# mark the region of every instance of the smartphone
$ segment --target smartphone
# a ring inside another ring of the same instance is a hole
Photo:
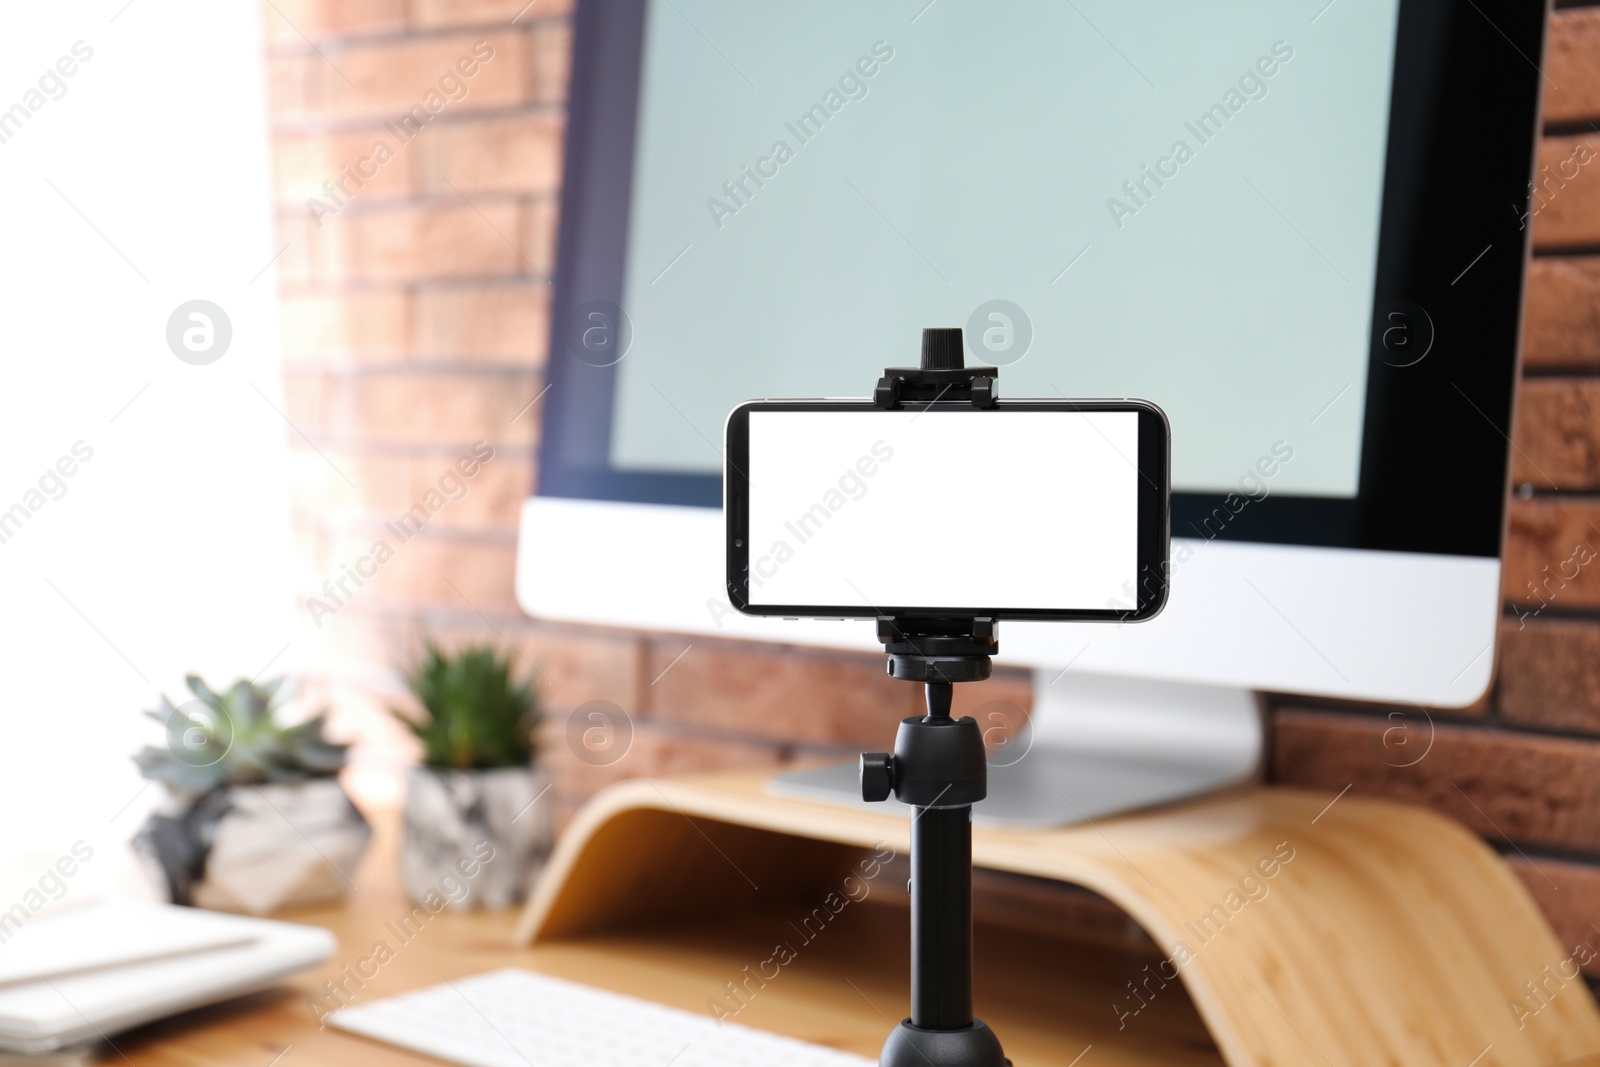
[[[1045,620],[1143,621],[1157,615],[1167,600],[1170,533],[1170,427],[1163,411],[1144,400],[1001,400],[989,408],[950,403],[887,410],[867,400],[748,401],[726,420],[724,489],[728,597],[745,614],[797,618],[867,618],[883,616],[976,617]]]

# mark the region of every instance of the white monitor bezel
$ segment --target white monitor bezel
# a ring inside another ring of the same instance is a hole
[[[1165,611],[1151,622],[1135,624],[1002,622],[999,664],[1146,678],[1359,700],[1406,702],[1432,707],[1466,707],[1480,698],[1492,680],[1499,611],[1500,560],[1494,558],[1443,556],[1174,538],[1171,598]],[[516,579],[518,603],[532,616],[580,623],[872,652],[881,652],[872,622],[753,618],[734,611],[724,594],[723,519],[720,509],[623,503],[534,496],[523,504]]]

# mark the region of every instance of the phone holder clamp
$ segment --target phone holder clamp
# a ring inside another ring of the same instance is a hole
[[[873,399],[877,407],[892,409],[914,403],[965,402],[977,407],[993,407],[998,397],[996,367],[965,367],[961,328],[928,328],[923,330],[921,366],[916,368],[902,367],[887,367],[875,386]]]

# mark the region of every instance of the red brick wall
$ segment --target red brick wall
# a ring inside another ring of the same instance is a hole
[[[517,610],[512,585],[519,504],[532,486],[545,346],[570,31],[570,0],[293,0],[264,4],[270,59],[284,338],[302,634],[289,661],[305,665],[339,713],[342,728],[364,740],[358,783],[380,795],[411,748],[383,712],[401,694],[392,668],[413,650],[420,635],[509,642],[541,675],[552,722],[547,747],[564,811],[618,777],[735,765],[775,765],[811,753],[855,753],[864,745],[883,745],[917,699],[912,687],[887,682],[879,658],[790,651],[696,638],[670,636],[534,623]],[[581,704],[598,698],[626,710],[634,722],[628,755],[605,766],[576,759],[566,739],[567,717]],[[495,450],[490,459],[403,544],[388,529],[482,441]],[[392,125],[476,47],[493,55],[403,146]],[[964,699],[1029,701],[1026,674],[1014,671]],[[393,557],[378,563],[371,550],[379,537],[391,544]]]
[[[558,183],[572,0],[330,0],[274,0],[266,5],[277,178],[281,276],[302,634],[288,660],[305,666],[336,706],[344,729],[363,738],[361,782],[380,792],[411,749],[382,711],[399,693],[393,669],[423,634],[506,641],[542,673],[552,723],[546,745],[564,812],[605,783],[623,776],[785,761],[883,744],[918,698],[912,687],[887,681],[877,658],[533,622],[518,612],[512,588],[518,505],[533,481]],[[1530,281],[1526,355],[1505,588],[1508,606],[1497,686],[1471,711],[1389,719],[1387,707],[1280,702],[1271,712],[1270,777],[1279,781],[1414,800],[1464,821],[1506,852],[1568,942],[1600,937],[1600,782],[1600,566],[1588,567],[1533,619],[1526,585],[1586,541],[1600,547],[1600,162],[1551,196],[1534,223],[1538,255]],[[1588,119],[1600,119],[1600,8],[1558,11],[1548,65],[1546,163],[1568,158],[1577,140],[1600,149]],[[567,716],[597,698],[627,709],[635,732],[627,756],[605,767],[577,759],[567,741]],[[474,48],[491,55],[407,144],[388,128],[463,60],[473,68]],[[969,705],[998,697],[1029,704],[1028,676],[1010,671],[962,696]],[[384,526],[421,503],[427,524],[404,543]],[[479,441],[494,456],[431,497]],[[344,167],[366,176],[333,198],[323,189]],[[389,541],[393,558],[372,559],[376,539]],[[393,151],[380,165],[372,154],[379,139]],[[1408,764],[1431,735],[1427,757]]]

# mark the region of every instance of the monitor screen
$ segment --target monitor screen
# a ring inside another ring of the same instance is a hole
[[[1148,398],[1172,421],[1173,538],[1492,558],[1499,552],[1526,235],[1522,213],[1537,104],[1538,73],[1488,61],[1514,46],[1537,55],[1543,21],[1532,8],[1494,24],[1448,0],[1344,0],[1315,12],[1257,0],[1212,6],[1122,2],[864,5],[832,0],[789,6],[697,0],[617,0],[580,7],[537,491],[541,497],[719,507],[722,420],[745,399],[867,396],[884,366],[914,364],[923,326],[963,326],[969,362],[997,365],[1002,398]]]
[[[904,357],[922,325],[968,325],[968,359],[1001,363],[1004,396],[1148,397],[1163,405],[1174,427],[1176,489],[1228,491],[1273,447],[1293,447],[1272,488],[1285,493],[1352,498],[1356,494],[1398,0],[1359,0],[1308,28],[1301,13],[1269,0],[1199,5],[1086,5],[1023,3],[934,7],[914,24],[886,24],[878,5],[838,3],[724,6],[700,29],[667,4],[652,5],[646,21],[622,305],[632,322],[632,348],[619,366],[610,460],[620,469],[716,472],[720,456],[700,435],[744,398],[862,395],[886,359]],[[1113,41],[1138,42],[1132,53],[1109,48],[1085,17]],[[727,63],[706,47],[699,30],[713,36]]]

